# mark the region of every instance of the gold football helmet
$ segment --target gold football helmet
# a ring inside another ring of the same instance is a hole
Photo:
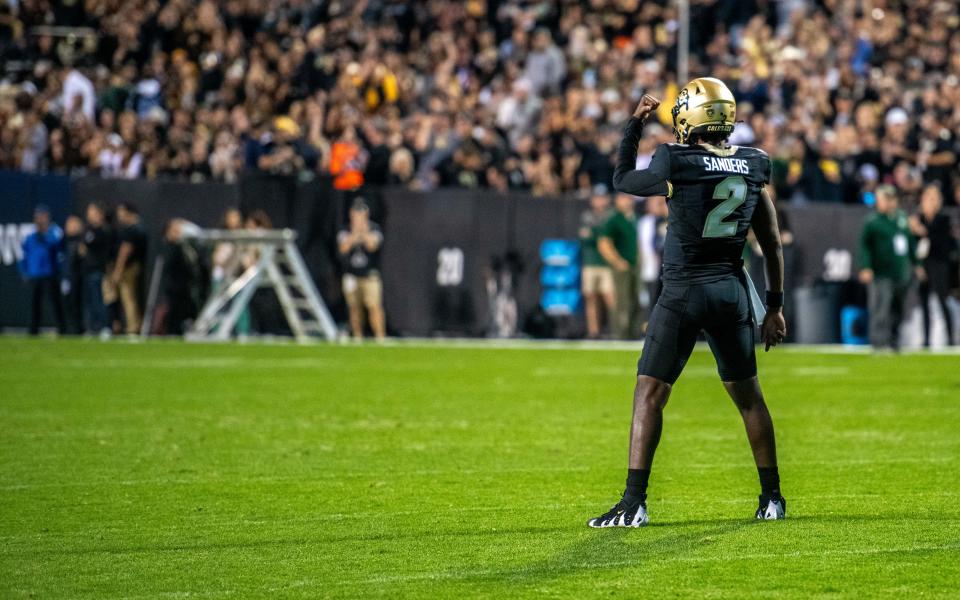
[[[736,113],[736,102],[732,93],[721,80],[710,77],[695,78],[681,89],[671,113],[673,121],[673,132],[679,143],[688,143],[693,134],[698,133],[703,134],[708,133],[729,135],[734,129]]]

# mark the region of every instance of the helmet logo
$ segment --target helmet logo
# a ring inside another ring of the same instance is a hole
[[[689,110],[689,95],[687,89],[683,88],[679,93],[675,105],[671,111],[673,123],[673,132],[678,141],[682,143],[686,137],[680,130],[687,120],[682,118],[678,119],[681,110]]]

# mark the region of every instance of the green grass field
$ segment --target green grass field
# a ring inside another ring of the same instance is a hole
[[[719,385],[709,353],[698,350],[673,393],[650,489],[651,526],[635,530],[590,530],[584,520],[608,509],[622,490],[636,350],[422,346],[250,346],[0,339],[0,597],[74,598],[285,597],[786,597],[957,597],[960,580],[960,356],[826,355],[779,349],[761,357],[761,375],[778,431],[781,473],[790,516],[783,522],[755,523],[756,474],[738,415]]]

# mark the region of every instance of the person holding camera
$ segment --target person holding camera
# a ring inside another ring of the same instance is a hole
[[[362,339],[364,328],[364,310],[376,339],[381,340],[385,338],[386,332],[383,304],[382,282],[379,271],[380,266],[380,251],[383,241],[383,236],[378,225],[370,221],[368,207],[362,198],[357,198],[351,207],[349,215],[349,226],[338,234],[338,248],[344,270],[342,285],[344,296],[348,307],[350,325],[354,339]]]

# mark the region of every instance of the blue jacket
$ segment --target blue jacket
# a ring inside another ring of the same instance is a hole
[[[28,279],[34,279],[55,276],[58,272],[58,266],[63,245],[64,234],[61,228],[52,222],[46,233],[42,234],[36,231],[27,236],[22,245],[22,257],[18,264],[21,274]]]

